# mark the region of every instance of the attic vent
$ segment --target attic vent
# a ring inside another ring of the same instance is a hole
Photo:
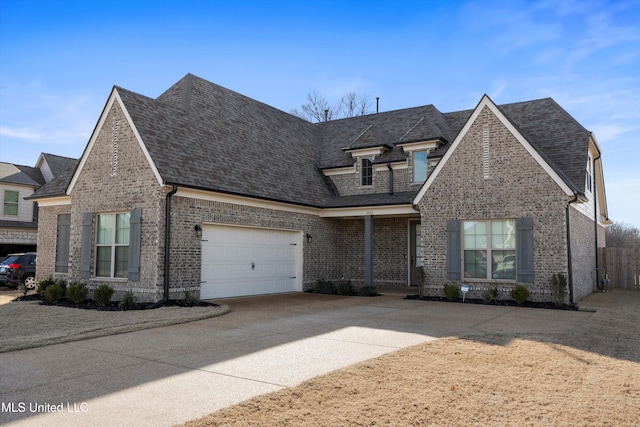
[[[490,171],[489,166],[490,162],[489,153],[489,129],[484,127],[483,132],[483,142],[482,146],[483,164],[483,171],[484,179],[488,179],[490,176]]]
[[[111,176],[116,176],[117,172],[118,162],[118,146],[119,140],[118,142],[119,132],[119,119],[116,117],[113,118],[112,127],[113,132],[112,135],[112,148],[111,171]]]

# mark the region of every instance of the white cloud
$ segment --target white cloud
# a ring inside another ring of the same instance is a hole
[[[16,139],[25,140],[30,143],[42,143],[50,141],[57,141],[64,145],[67,142],[74,142],[87,137],[86,129],[54,129],[20,128],[13,128],[4,126],[0,126],[0,137],[14,138]]]
[[[44,85],[39,80],[23,84],[10,84],[7,80],[3,81],[0,106],[0,137],[4,147],[20,146],[24,148],[17,152],[4,150],[3,157],[12,156],[15,163],[30,164],[34,162],[34,151],[41,150],[56,154],[67,154],[71,151],[79,154],[89,138],[101,109],[103,98],[94,97],[78,88],[67,89],[61,88],[55,90]]]
[[[601,142],[605,142],[610,141],[616,139],[622,135],[636,130],[640,129],[640,124],[632,125],[627,124],[623,123],[606,122],[606,123],[597,124],[592,127],[591,131],[595,134],[597,139]]]
[[[640,40],[640,33],[636,27],[625,27],[614,21],[610,11],[603,11],[586,17],[586,36],[582,38],[577,42],[576,47],[569,52],[567,57],[566,64],[568,67],[572,67],[578,62],[589,58],[596,52],[601,50],[630,42],[636,42]]]

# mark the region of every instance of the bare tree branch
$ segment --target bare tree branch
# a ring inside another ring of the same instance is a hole
[[[351,91],[342,97],[339,106],[341,117],[350,117],[359,116],[371,113],[370,97],[368,95],[358,96],[355,92]]]
[[[640,230],[632,226],[619,222],[615,222],[606,228],[606,247],[640,247]]]
[[[292,109],[290,113],[296,116],[312,122],[321,122],[329,120],[358,116],[371,113],[371,103],[369,95],[358,96],[355,92],[351,91],[344,95],[337,106],[332,106],[316,89],[307,95],[307,102],[300,106],[300,110],[296,109]]]

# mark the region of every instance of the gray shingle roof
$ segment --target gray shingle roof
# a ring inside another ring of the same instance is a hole
[[[392,145],[393,149],[375,159],[375,163],[403,160],[406,156],[400,147],[394,147],[395,143],[409,142],[442,138],[450,142],[455,136],[446,120],[445,116],[432,105],[398,110],[324,122],[316,124],[322,132],[322,144],[320,148],[319,168],[329,168],[353,165],[353,160],[350,154],[341,150],[346,147],[352,148],[387,145]],[[366,142],[357,144],[361,139]],[[360,135],[368,135],[366,139]]]
[[[538,100],[514,103],[498,106],[505,115],[519,130],[532,145],[565,180],[567,184],[579,193],[584,193],[586,182],[585,178],[589,144],[590,132],[581,125],[551,98],[546,98]]]
[[[410,192],[341,197],[336,195],[332,182],[322,174],[321,169],[354,165],[354,158],[343,150],[385,145],[392,148],[376,159],[375,163],[402,161],[407,157],[397,143],[440,139],[446,142],[430,153],[431,157],[443,156],[474,110],[442,113],[432,105],[417,107],[313,124],[193,75],[189,73],[155,100],[119,87],[116,88],[164,182],[170,184],[318,207],[344,207],[409,203],[418,190]],[[572,188],[579,192],[584,191],[584,180],[590,134],[551,98],[501,105],[500,109]],[[73,167],[39,190],[37,196],[62,195],[72,176]]]
[[[330,208],[340,208],[366,206],[379,206],[411,204],[418,192],[417,190],[415,191],[396,192],[391,195],[387,193],[370,194],[343,196],[339,196],[335,197],[323,207]]]
[[[45,181],[40,170],[34,167],[25,166],[2,162],[0,162],[0,182],[25,185],[36,187],[43,185]]]
[[[78,164],[79,160],[74,160],[66,169],[53,178],[47,183],[41,187],[31,196],[24,199],[26,200],[36,198],[42,198],[66,195],[66,190],[72,178]]]
[[[321,207],[334,196],[332,188],[316,166],[319,131],[313,124],[264,104],[189,74],[155,100],[134,93],[121,88],[117,89],[165,183],[205,189],[260,198]]]
[[[42,153],[42,155],[48,164],[52,174],[55,177],[62,173],[69,167],[77,163],[77,159],[66,157],[56,155],[48,153]]]

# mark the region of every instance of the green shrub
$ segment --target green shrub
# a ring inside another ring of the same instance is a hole
[[[552,295],[554,302],[557,306],[561,306],[564,302],[567,291],[567,277],[562,273],[554,273],[552,276]]]
[[[125,292],[121,300],[120,300],[118,305],[119,309],[124,311],[137,309],[137,298],[131,290]]]
[[[490,303],[494,302],[498,299],[499,293],[499,291],[497,287],[494,286],[484,291],[482,295],[485,303]]]
[[[77,282],[71,282],[67,287],[65,294],[66,294],[66,297],[76,304],[83,302],[88,296],[89,291],[87,286],[85,283]]]
[[[460,293],[460,289],[457,283],[453,282],[447,282],[444,286],[443,291],[445,295],[445,298],[450,301],[456,301],[459,297]]]
[[[45,291],[48,286],[57,284],[60,285],[66,292],[66,282],[62,280],[57,280],[53,279],[51,276],[43,280],[38,283],[36,288],[36,292],[43,297],[45,296]]]
[[[510,291],[511,296],[518,304],[522,304],[526,301],[527,301],[530,295],[530,294],[527,288],[523,285],[517,284],[515,288]]]
[[[346,280],[348,281],[342,281],[338,283],[336,287],[336,291],[338,295],[344,295],[348,296],[353,295],[354,291],[352,284],[350,280]]]
[[[49,285],[45,290],[44,295],[46,302],[53,303],[59,301],[65,294],[65,289],[58,283]]]
[[[36,288],[36,292],[40,295],[44,297],[45,291],[47,286],[49,286],[55,284],[55,282],[51,276],[39,282]]]
[[[314,290],[315,293],[326,294],[337,294],[337,288],[333,282],[322,279],[319,279],[316,283]]]
[[[195,295],[188,291],[184,291],[184,299],[181,305],[187,307],[192,307],[197,305],[201,302],[200,301]]]
[[[94,292],[94,299],[100,307],[105,307],[109,303],[114,292],[114,289],[110,286],[106,284],[101,284],[103,285],[98,286]]]
[[[357,295],[360,296],[377,296],[378,294],[375,287],[373,286],[363,286],[359,288],[358,287]]]

